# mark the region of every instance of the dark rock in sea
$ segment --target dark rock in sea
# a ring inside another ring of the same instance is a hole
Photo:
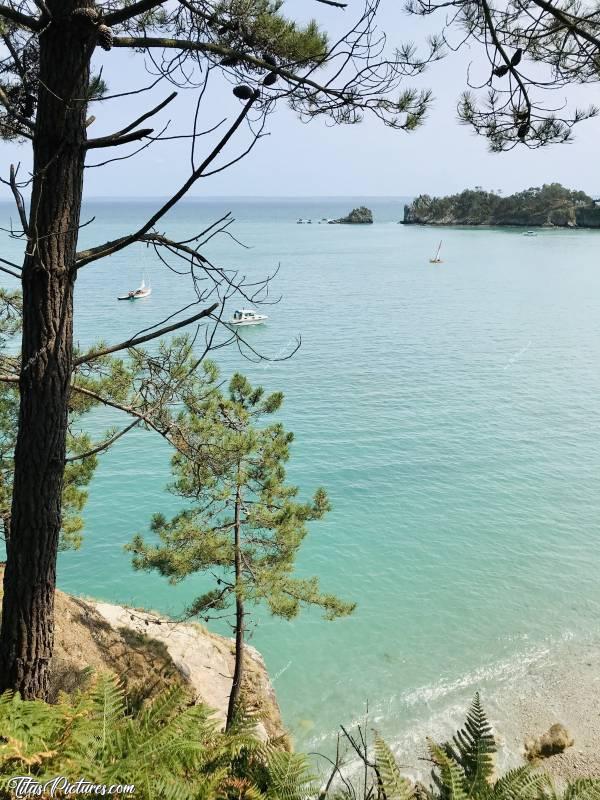
[[[354,209],[345,217],[330,221],[329,224],[373,224],[373,215],[371,210],[365,207],[360,207]]]
[[[556,723],[544,734],[536,738],[530,738],[526,740],[524,744],[526,757],[529,761],[533,761],[561,753],[574,744],[574,740],[565,727],[561,723]]]

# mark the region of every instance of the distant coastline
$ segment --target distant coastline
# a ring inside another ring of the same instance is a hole
[[[404,207],[404,217],[401,223],[407,225],[470,226],[484,227],[509,226],[525,228],[600,228],[600,202],[581,191],[571,190],[556,183],[525,190],[506,197],[497,192],[488,192],[478,187],[473,190],[466,190],[459,194],[440,198],[422,194]]]

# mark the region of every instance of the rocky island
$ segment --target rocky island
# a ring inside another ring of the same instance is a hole
[[[373,224],[373,215],[371,210],[363,206],[361,206],[352,210],[347,216],[334,220],[330,220],[329,224]]]
[[[420,195],[409,205],[405,205],[403,224],[475,226],[570,227],[600,228],[600,204],[582,191],[570,190],[557,183],[552,183],[522,191],[509,196],[503,196],[498,192],[488,192],[479,187],[446,197],[432,197],[428,195]]]

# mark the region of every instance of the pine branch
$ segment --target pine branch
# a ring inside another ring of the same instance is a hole
[[[113,37],[113,47],[175,49],[183,51],[190,51],[201,52],[214,55],[220,58],[236,59],[258,69],[273,72],[286,79],[297,86],[307,86],[327,96],[342,100],[346,98],[343,92],[333,89],[328,86],[320,84],[307,77],[300,76],[280,65],[276,66],[248,53],[232,49],[226,46],[208,42],[177,39],[165,37]]]
[[[15,201],[23,229],[24,233],[28,236],[29,227],[25,209],[23,197],[18,188],[16,182],[16,176],[18,167],[16,171],[13,164],[10,165],[10,185]]]
[[[124,135],[114,134],[103,137],[87,140],[85,144],[85,150],[92,149],[103,148],[122,145],[137,141],[152,134],[154,130],[153,128],[145,128],[137,131],[133,131]]]
[[[105,451],[133,428],[140,424],[141,420],[142,419],[138,418],[111,437],[92,449],[84,453],[65,458],[65,463],[70,463],[88,458]]]
[[[214,303],[209,307],[190,317],[159,329],[145,336],[133,337],[120,343],[101,350],[93,350],[74,360],[73,367],[76,367],[101,357],[126,349],[130,349],[191,324],[203,318],[210,316],[220,304]]]
[[[114,144],[126,143],[123,141],[113,141],[121,139],[131,132],[135,128],[140,124],[163,109],[167,105],[177,96],[177,92],[172,92],[166,99],[150,110],[146,112],[124,128],[110,135],[90,140],[86,143],[86,147],[97,147],[110,146],[110,144],[99,144],[97,143],[112,140]],[[140,138],[152,132],[152,129],[145,129],[135,138]],[[128,141],[133,141],[133,138]]]
[[[104,16],[104,24],[110,27],[132,19],[134,17],[152,10],[165,4],[167,0],[139,0],[139,2],[133,3],[110,13]]]
[[[198,179],[202,177],[207,168],[217,157],[246,118],[258,96],[257,91],[248,101],[241,112],[226,133],[200,165],[177,192],[137,231],[127,236],[111,241],[77,254],[76,267],[78,269],[93,261],[113,254],[142,239],[155,225],[188,191]]]
[[[13,8],[12,6],[0,5],[0,16],[21,28],[25,28],[34,32],[39,32],[42,28],[42,24],[41,20],[35,18],[27,15]]]

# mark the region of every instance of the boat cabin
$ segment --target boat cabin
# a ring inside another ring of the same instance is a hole
[[[256,311],[249,309],[242,309],[238,310],[235,310],[233,316],[233,320],[238,321],[249,319],[254,319],[257,315]]]

